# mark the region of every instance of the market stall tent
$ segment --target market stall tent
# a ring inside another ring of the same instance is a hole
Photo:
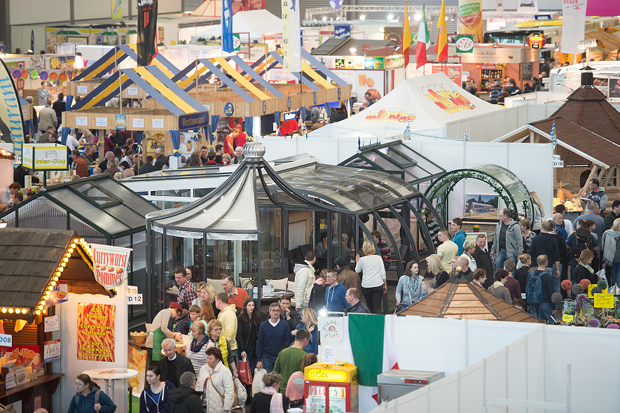
[[[249,33],[251,43],[253,40],[262,41],[262,37],[267,34],[282,33],[282,20],[266,10],[252,10],[250,11],[242,11],[238,12],[233,15],[233,29],[234,33]],[[201,38],[208,40],[214,37],[216,38],[221,37],[222,33],[221,23],[211,27],[207,30],[191,36],[191,42],[196,43]]]
[[[309,137],[350,138],[380,138],[399,135],[407,131],[418,134],[423,134],[441,137],[447,137],[446,123],[454,121],[491,113],[503,110],[503,108],[491,104],[472,95],[456,85],[443,72],[435,74],[422,76],[411,79],[405,79],[389,93],[372,105],[359,113],[344,120],[326,126],[309,133]],[[448,136],[457,139],[464,139],[464,136]]]

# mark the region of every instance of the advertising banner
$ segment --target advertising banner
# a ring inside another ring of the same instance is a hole
[[[342,39],[351,37],[351,25],[347,24],[342,24],[338,25],[334,25],[334,38],[338,39]]]
[[[123,15],[122,6],[122,0],[111,0],[111,18],[114,20],[122,19]]]
[[[156,35],[157,7],[157,0],[138,0],[138,40],[137,44],[138,66],[148,66],[156,53]]]
[[[567,54],[573,54],[580,53],[579,47],[579,41],[584,39],[587,0],[563,0],[562,17],[562,28],[563,26],[562,37],[561,52]]]
[[[138,371],[138,375],[128,380],[132,388],[132,394],[137,397],[141,396],[144,389],[145,381],[145,372],[147,365],[147,349],[143,350],[136,346],[129,344],[128,347],[128,368],[134,370]]]
[[[36,171],[53,171],[68,170],[71,164],[69,157],[68,147],[61,145],[51,143],[47,144],[42,144],[34,143],[32,144],[24,144],[22,147],[22,163],[23,167]]]
[[[453,81],[459,86],[461,85],[462,65],[456,64],[432,64],[432,74],[443,72]]]
[[[93,256],[93,265],[95,272],[95,278],[97,282],[107,289],[112,289],[121,286],[124,282],[127,276],[127,267],[132,249],[98,244],[91,244]]]
[[[7,67],[2,60],[0,67],[0,119],[6,126],[10,132],[11,139],[14,145],[14,151],[17,156],[21,156],[21,148],[24,141],[23,114],[18,96],[17,90]]]
[[[461,34],[471,34],[475,43],[482,43],[483,39],[483,29],[482,6],[481,0],[459,0],[459,19],[460,23],[458,33]]]
[[[222,9],[222,16],[221,20],[222,34],[222,47],[224,52],[231,53],[234,51],[233,36],[233,9],[232,0],[223,0]]]
[[[77,314],[77,360],[83,360],[109,362],[115,362],[115,305],[83,303],[78,303]]]
[[[301,72],[301,53],[300,34],[301,30],[300,21],[300,10],[299,0],[282,0],[282,11],[283,33],[282,47],[283,53],[283,68],[290,72]]]
[[[61,352],[61,344],[60,338],[56,340],[46,341],[44,343],[44,362],[46,363],[55,361],[60,360]]]

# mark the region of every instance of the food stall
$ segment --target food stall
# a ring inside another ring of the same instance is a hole
[[[357,377],[357,367],[349,363],[339,362],[332,364],[318,362],[305,368],[304,373],[304,395],[306,412],[313,413],[341,413],[350,412],[354,413],[359,411],[358,400],[358,395],[359,391]]]

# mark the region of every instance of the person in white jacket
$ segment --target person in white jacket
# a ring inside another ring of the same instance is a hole
[[[315,270],[313,266],[316,261],[315,251],[308,251],[305,256],[305,264],[295,264],[294,270],[295,274],[295,307],[298,312],[302,309],[308,306],[310,299],[313,286],[315,282]]]
[[[228,413],[232,410],[234,401],[234,389],[235,387],[231,372],[222,362],[222,353],[217,347],[211,347],[206,350],[207,358],[207,364],[202,367],[196,382],[195,390],[203,392],[203,404],[206,408],[206,413],[220,413],[224,412]]]

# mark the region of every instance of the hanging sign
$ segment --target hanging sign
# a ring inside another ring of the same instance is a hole
[[[334,343],[341,342],[344,336],[344,322],[342,317],[319,317],[319,326],[320,336],[321,342],[326,343]]]
[[[456,53],[473,53],[474,43],[473,35],[466,35],[458,34],[456,42]]]
[[[115,362],[115,305],[87,303],[78,303],[77,314],[77,360],[84,360],[108,362]]]
[[[541,49],[545,46],[546,42],[546,40],[544,34],[540,32],[536,33],[533,33],[529,35],[527,39],[527,43],[531,48],[536,49]]]
[[[60,339],[56,339],[58,340],[53,340],[44,342],[44,363],[52,362],[55,361],[60,360],[61,350]]]
[[[107,289],[112,289],[121,286],[124,282],[127,276],[127,266],[132,249],[98,244],[91,244],[93,256],[93,266],[95,270],[95,278],[97,282]]]

